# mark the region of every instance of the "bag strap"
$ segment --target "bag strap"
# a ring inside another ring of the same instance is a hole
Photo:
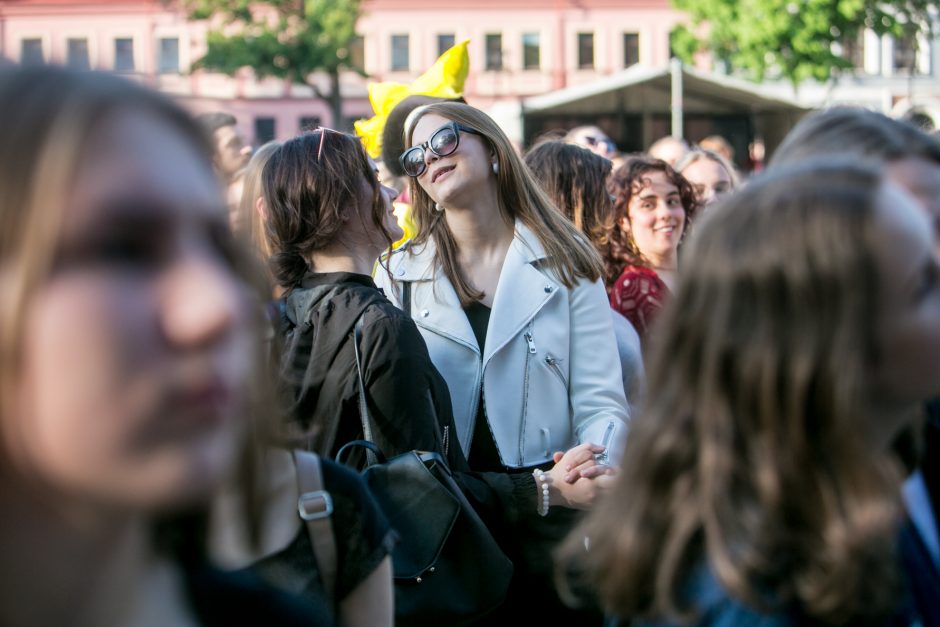
[[[402,281],[402,311],[410,318],[412,318],[411,303],[411,291],[412,281]]]
[[[363,432],[364,439],[370,442],[374,442],[372,435],[371,422],[368,410],[359,347],[362,335],[363,323],[363,318],[361,315],[357,320],[354,329],[354,341],[353,345],[354,349],[358,382],[359,411]],[[377,463],[377,459],[375,453],[370,449],[366,449],[367,464],[371,466]]]
[[[334,592],[337,575],[337,551],[331,516],[333,512],[333,503],[331,495],[324,488],[320,457],[313,453],[296,449],[292,451],[300,494],[298,498],[298,514],[304,522],[311,543],[323,586],[330,603],[335,606]]]

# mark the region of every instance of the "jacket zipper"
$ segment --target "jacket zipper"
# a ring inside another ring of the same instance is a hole
[[[527,343],[528,347],[528,354],[536,354],[536,348],[535,346],[532,332],[529,330],[524,333],[524,337]],[[530,327],[531,330],[531,324]]]
[[[545,357],[545,362],[549,367],[551,371],[555,374],[566,389],[567,389],[567,383],[559,365],[559,360],[551,355],[550,354]]]
[[[442,440],[443,450],[445,458],[448,456],[449,450],[449,425],[445,425],[443,429],[443,436]]]
[[[605,432],[605,434],[601,444],[605,449],[603,453],[601,453],[598,459],[601,463],[608,463],[609,459],[609,443],[615,426],[613,422],[609,422]]]
[[[520,427],[519,442],[519,465],[523,466],[524,454],[525,430],[527,414],[527,410],[529,386],[529,363],[531,355],[536,354],[536,350],[532,331],[533,323],[530,321],[527,331],[523,334],[527,345],[527,350],[524,367],[523,397],[522,418]]]

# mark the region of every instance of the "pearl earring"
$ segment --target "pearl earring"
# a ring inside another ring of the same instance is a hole
[[[492,169],[494,174],[498,175],[499,171],[499,167],[498,162],[493,162],[492,165]]]
[[[436,202],[435,201],[434,207],[435,211],[439,212],[443,212],[444,208],[440,203]]]

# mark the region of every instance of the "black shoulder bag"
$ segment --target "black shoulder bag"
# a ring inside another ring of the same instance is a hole
[[[455,627],[473,622],[498,607],[505,598],[513,571],[512,565],[454,481],[444,459],[438,453],[413,451],[386,460],[379,449],[371,440],[371,429],[359,350],[363,322],[360,317],[354,328],[354,346],[358,376],[360,416],[365,440],[357,440],[344,445],[336,455],[339,462],[350,448],[363,447],[375,458],[361,473],[400,540],[392,553],[395,588],[395,625],[412,627],[439,626]]]

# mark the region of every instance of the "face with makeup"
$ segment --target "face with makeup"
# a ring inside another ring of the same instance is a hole
[[[880,288],[878,298],[876,341],[878,358],[874,378],[876,391],[890,404],[904,405],[917,404],[940,393],[940,270],[935,253],[935,236],[928,217],[912,195],[897,185],[886,183],[881,187],[876,204],[875,226],[879,232],[873,246]],[[879,429],[891,429],[892,425],[880,425]]]
[[[70,187],[62,195],[65,211],[51,269],[27,298],[21,345],[22,362],[16,374],[17,394],[3,430],[18,468],[60,496],[120,510],[154,511],[185,506],[206,499],[232,468],[240,440],[245,381],[250,375],[253,338],[248,321],[249,295],[233,268],[233,249],[224,206],[209,162],[198,154],[192,139],[153,113],[125,110],[114,113],[97,125],[83,146]]]
[[[629,232],[640,253],[656,267],[674,267],[678,248],[685,226],[685,212],[678,187],[660,170],[652,170],[644,173],[632,183],[632,192],[627,207],[627,216],[623,218],[622,227]]]

